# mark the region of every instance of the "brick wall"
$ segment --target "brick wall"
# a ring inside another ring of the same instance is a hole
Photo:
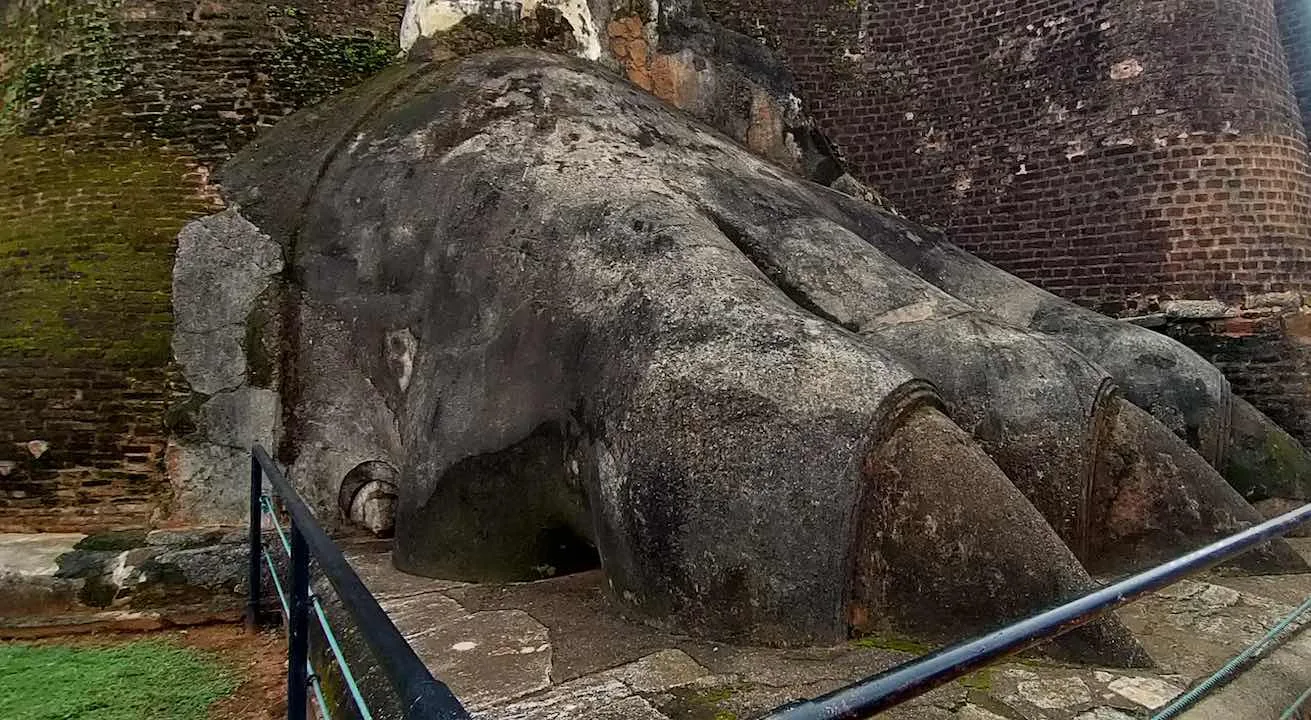
[[[361,79],[392,59],[404,0],[285,0],[279,3],[181,0],[13,0],[0,7],[0,311],[0,531],[110,528],[144,524],[167,515],[170,492],[163,466],[167,408],[184,398],[169,364],[171,327],[169,292],[174,238],[184,223],[216,209],[217,195],[207,180],[212,168],[275,119]]]
[[[1303,133],[1270,0],[1052,0],[1018,3],[1007,0],[890,0],[847,3],[806,0],[782,6],[762,0],[708,0],[712,14],[783,49],[797,75],[803,98],[858,172],[911,216],[951,229],[955,241],[1012,272],[1080,302],[1117,312],[1145,295],[1237,299],[1253,293],[1305,288],[1311,233],[1311,193]]]
[[[1163,330],[1212,361],[1230,378],[1235,393],[1251,401],[1278,423],[1306,441],[1311,425],[1311,398],[1307,387],[1311,379],[1311,314],[1291,308],[1243,308],[1238,317],[1171,321]]]
[[[213,199],[203,194],[197,165],[176,153],[152,147],[115,148],[53,136],[0,138],[0,330],[0,531],[37,527],[51,529],[103,523],[110,525],[147,519],[167,494],[160,470],[165,442],[162,416],[168,402],[167,375],[171,329],[168,294],[174,236],[186,219],[214,207]]]
[[[1311,185],[1302,109],[1311,107],[1311,6],[1300,0],[888,0],[770,2],[766,0],[704,0],[712,16],[784,52],[810,110],[859,175],[914,218],[949,229],[954,241],[1000,266],[1063,296],[1112,314],[1151,313],[1163,299],[1221,299],[1244,316],[1253,297],[1283,291],[1305,294],[1311,287]],[[1230,320],[1174,326],[1171,331],[1223,367],[1238,390],[1305,441],[1311,436],[1311,347],[1296,310],[1272,317],[1259,308],[1260,331]]]

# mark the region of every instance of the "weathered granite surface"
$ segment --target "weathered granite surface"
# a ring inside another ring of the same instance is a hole
[[[1281,431],[1259,416],[1231,425],[1233,399],[1218,372],[1174,341],[1060,301],[961,252],[939,236],[857,198],[804,182],[589,63],[529,50],[502,50],[455,62],[412,66],[282,123],[226,167],[221,181],[240,214],[281,245],[287,261],[280,384],[286,463],[313,508],[331,517],[346,478],[369,462],[397,469],[396,562],[407,570],[468,580],[523,580],[601,564],[614,601],[666,628],[708,637],[786,644],[827,643],[855,633],[895,631],[937,640],[1013,618],[1093,585],[1087,571],[1123,572],[1237,530],[1262,518],[1219,474],[1235,432],[1273,437]],[[1070,655],[1137,665],[1146,657],[1123,627],[1110,618],[1060,641]],[[1278,541],[1244,559],[1248,570],[1305,570],[1304,562]]]
[[[173,522],[244,523],[248,515],[249,454],[253,443],[272,448],[278,428],[281,404],[265,366],[273,360],[261,352],[261,311],[270,301],[269,293],[283,264],[281,247],[235,211],[227,210],[188,224],[179,235],[172,294],[175,319],[173,352],[192,395],[169,412],[172,437],[165,457],[174,490],[171,511]]]

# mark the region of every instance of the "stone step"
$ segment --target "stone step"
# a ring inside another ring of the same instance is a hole
[[[96,535],[40,533],[32,534],[0,533],[0,627],[28,633],[43,625],[73,627],[112,622],[113,613],[127,613],[129,617],[158,617],[163,622],[189,623],[193,617],[231,618],[244,605],[247,552],[245,529],[226,527],[118,531]]]

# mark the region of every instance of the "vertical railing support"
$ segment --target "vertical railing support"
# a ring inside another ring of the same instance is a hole
[[[470,720],[470,715],[445,684],[433,677],[330,537],[326,533],[275,462],[261,446],[252,446],[252,517],[250,541],[253,559],[266,561],[280,607],[286,614],[289,642],[287,672],[287,715],[289,720],[307,720],[311,688],[322,712],[327,710],[316,671],[308,667],[310,613],[323,625],[324,640],[340,668],[361,718],[371,717],[321,606],[310,593],[310,557],[312,553],[316,572],[331,585],[345,613],[355,625],[372,659],[369,668],[387,681],[402,706],[407,720]],[[290,580],[284,584],[279,562],[262,545],[260,524],[266,511],[277,535],[274,545],[289,550]],[[262,565],[252,564],[250,586],[257,591],[261,580]],[[250,617],[256,617],[258,592],[252,592]],[[261,479],[269,485],[270,493],[264,497]],[[291,522],[285,525],[279,520],[285,515]]]
[[[291,525],[291,577],[292,595],[290,606],[289,629],[290,633],[287,695],[288,705],[288,720],[306,720],[307,699],[308,620],[310,611],[309,588],[309,551],[301,531],[293,521]]]
[[[245,622],[247,632],[252,634],[258,631],[261,593],[262,561],[262,471],[259,461],[252,452],[251,460],[249,522],[248,594]]]

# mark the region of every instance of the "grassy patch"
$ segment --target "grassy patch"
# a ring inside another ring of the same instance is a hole
[[[700,689],[684,687],[671,690],[672,700],[661,707],[662,712],[671,717],[683,720],[739,720],[738,714],[723,706],[740,694],[738,688],[724,686]]]
[[[110,647],[77,647],[13,645],[0,647],[0,718],[11,720],[192,720],[205,717],[210,704],[232,692],[238,683],[232,674],[204,653],[156,641],[141,641]]]

